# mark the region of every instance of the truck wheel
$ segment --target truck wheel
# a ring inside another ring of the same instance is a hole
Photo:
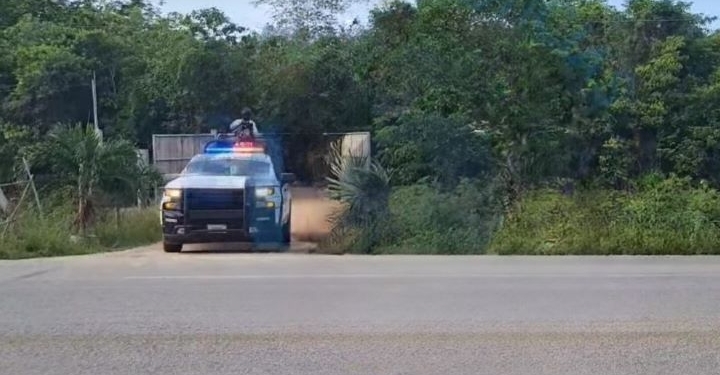
[[[288,218],[288,222],[282,227],[282,243],[286,245],[290,244],[291,242],[291,220],[292,219]]]
[[[171,243],[163,242],[163,248],[164,252],[169,253],[178,253],[182,251],[183,244],[175,244]]]

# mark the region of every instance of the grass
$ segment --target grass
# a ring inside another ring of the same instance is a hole
[[[118,213],[114,212],[106,215],[104,220],[95,228],[95,233],[100,245],[105,248],[113,249],[140,246],[160,241],[162,239],[159,213],[157,208],[148,208],[144,209],[130,208]]]
[[[562,195],[557,190],[539,190],[526,194],[513,212],[500,220],[499,210],[484,188],[467,181],[450,191],[440,191],[432,187],[423,185],[394,188],[390,198],[390,216],[374,228],[353,228],[344,232],[338,241],[324,244],[324,247],[351,253],[360,251],[370,235],[381,236],[370,254],[475,254],[526,255],[685,255],[720,254],[720,191],[704,186],[694,186],[689,180],[671,177],[640,180],[634,193],[600,189],[580,191],[571,196]]]
[[[720,192],[707,188],[692,187],[686,180],[669,179],[644,186],[634,194],[600,190],[582,192],[571,197],[564,196],[552,191],[538,191],[526,197],[513,215],[495,236],[489,248],[489,252],[501,254],[558,255],[677,255],[720,254]]]
[[[392,194],[391,209],[393,219],[392,232],[388,234],[389,246],[380,249],[379,253],[405,254],[409,253],[428,254],[484,254],[498,220],[497,209],[485,187],[469,181],[463,181],[451,191],[439,191],[433,187],[422,185],[399,188]]]
[[[159,241],[161,237],[161,232],[157,208],[124,210],[117,218],[113,213],[101,215],[99,220],[88,237],[83,239],[71,235],[71,224],[72,212],[68,209],[57,208],[42,218],[34,212],[27,212],[19,217],[0,243],[0,259],[16,259],[78,255],[109,251],[147,244]]]
[[[394,188],[389,199],[389,216],[371,230],[367,228],[351,228],[331,241],[323,240],[319,252],[365,252],[368,236],[375,236],[371,254],[478,254],[491,253],[505,255],[523,254],[538,255],[675,255],[720,254],[720,192],[711,188],[692,186],[688,180],[671,178],[640,183],[637,192],[630,193],[607,190],[580,191],[569,197],[552,190],[538,190],[526,195],[509,217],[500,225],[497,207],[483,187],[466,181],[450,191],[440,191],[430,186],[422,185]],[[115,211],[109,211],[100,216],[90,238],[74,242],[70,235],[72,210],[55,209],[43,219],[31,213],[21,216],[0,244],[0,259],[12,259],[85,254],[133,247],[160,241],[161,233],[157,209],[125,209],[116,216]]]

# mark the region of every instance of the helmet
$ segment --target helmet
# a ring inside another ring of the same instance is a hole
[[[252,116],[252,111],[248,108],[247,107],[242,110],[241,115],[242,119],[248,121],[246,120],[250,120]]]

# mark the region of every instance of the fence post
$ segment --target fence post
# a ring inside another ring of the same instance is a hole
[[[42,220],[43,218],[43,214],[38,192],[34,183],[34,179],[29,166],[24,156],[22,159],[24,168],[31,188],[33,191],[38,211]]]

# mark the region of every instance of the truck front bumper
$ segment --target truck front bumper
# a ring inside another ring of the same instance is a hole
[[[254,237],[244,230],[231,229],[229,230],[195,230],[181,226],[176,226],[174,229],[175,233],[164,233],[164,241],[168,243],[179,244],[215,243],[224,242],[254,242]]]
[[[176,212],[163,212],[163,232],[164,242],[174,244],[191,244],[233,242],[268,243],[272,243],[282,241],[282,228],[269,218],[264,217],[251,221],[247,226],[240,224],[240,225],[229,222],[221,224],[226,226],[222,229],[208,229],[203,226],[185,224],[183,218],[183,214]]]

